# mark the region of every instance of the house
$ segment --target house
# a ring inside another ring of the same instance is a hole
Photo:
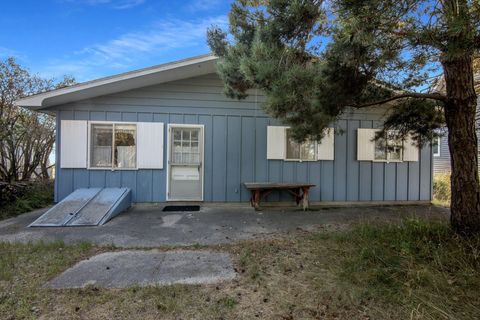
[[[215,69],[217,58],[211,55],[204,55],[87,82],[21,99],[16,104],[41,112],[55,114],[57,123],[55,200],[60,201],[76,189],[88,187],[131,187],[133,202],[195,201],[216,202],[235,202],[248,201],[251,195],[244,186],[244,182],[310,182],[316,185],[310,192],[310,201],[430,201],[432,192],[432,154],[430,145],[418,150],[412,143],[399,141],[393,133],[383,140],[372,140],[385,115],[385,107],[349,111],[330,127],[323,141],[308,141],[300,145],[289,138],[289,128],[268,116],[261,110],[262,93],[252,90],[246,100],[232,100],[223,95],[223,87]],[[270,194],[268,201],[288,200],[287,195]]]
[[[447,129],[443,131],[441,136],[437,137],[432,143],[433,163],[433,170],[434,174],[449,174],[451,171],[450,153],[448,143]],[[478,123],[480,112],[480,95],[477,100],[477,139],[480,141],[479,123]],[[442,77],[437,85],[435,86],[434,91],[439,92],[445,92],[445,83]],[[475,84],[475,89],[478,95],[480,92],[480,75],[476,75],[474,78]],[[480,164],[479,169],[480,171]],[[480,150],[480,144],[479,147]]]

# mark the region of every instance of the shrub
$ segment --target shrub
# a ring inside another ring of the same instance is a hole
[[[0,207],[12,202],[23,195],[29,185],[29,183],[20,183],[22,182],[14,183],[0,182]]]
[[[433,198],[440,201],[449,202],[451,198],[451,197],[450,174],[437,174],[434,176],[433,183]]]
[[[35,181],[35,182],[20,184],[20,183],[5,185],[7,184],[2,184],[2,190],[8,190],[8,195],[2,196],[0,204],[0,220],[8,218],[36,209],[45,207],[49,205],[53,202],[53,181]]]

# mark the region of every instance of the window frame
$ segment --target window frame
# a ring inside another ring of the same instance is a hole
[[[441,137],[437,137],[433,139],[437,140],[438,153],[434,152],[433,145],[433,141],[432,144],[432,151],[433,157],[440,157],[441,155],[441,147],[440,149],[441,141]]]
[[[405,161],[403,159],[404,155],[404,142],[403,140],[401,144],[400,155],[400,159],[390,159],[390,154],[392,153],[388,151],[388,147],[389,143],[388,142],[393,140],[394,139],[389,139],[386,137],[384,138],[385,142],[385,147],[386,159],[375,159],[376,149],[376,139],[374,142],[374,157],[373,162],[395,163],[400,163]],[[396,132],[396,130],[389,130],[389,132]],[[376,133],[380,132],[382,130],[377,130]]]
[[[87,140],[87,170],[99,170],[122,171],[134,171],[138,170],[138,127],[137,122],[110,121],[88,121]],[[129,168],[124,168],[114,167],[114,158],[115,136],[115,125],[135,125],[135,167]],[[112,125],[112,163],[110,167],[97,167],[91,165],[92,147],[91,141],[92,137],[92,126],[96,124],[107,124]]]
[[[289,127],[285,128],[285,138],[284,145],[285,149],[284,154],[284,161],[301,162],[313,162],[318,161],[318,142],[316,141],[312,141],[314,144],[315,155],[313,159],[303,159],[287,158],[288,150],[288,145],[289,141],[288,136],[288,130],[292,130],[290,129],[292,128]],[[303,144],[306,142],[302,143]]]

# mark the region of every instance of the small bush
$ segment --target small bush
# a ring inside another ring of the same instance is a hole
[[[0,207],[12,202],[23,195],[30,184],[27,182],[21,182],[9,183],[0,181]]]
[[[3,201],[0,207],[0,220],[16,216],[23,213],[36,209],[45,207],[49,205],[53,202],[53,181],[36,181],[22,186],[21,191],[15,192],[15,196],[9,197],[9,201]],[[13,190],[14,189],[19,189],[18,185],[17,187],[5,187],[5,189]]]
[[[448,174],[437,174],[434,176],[433,183],[433,198],[436,200],[444,202],[450,202],[451,196],[450,175]]]

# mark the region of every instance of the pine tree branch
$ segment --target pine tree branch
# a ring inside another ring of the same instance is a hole
[[[355,104],[350,106],[358,109],[373,106],[387,103],[391,101],[408,98],[427,99],[442,101],[442,102],[446,100],[446,96],[443,95],[439,93],[420,93],[410,92],[408,93],[404,93],[393,96],[392,97],[367,103],[361,104]]]

